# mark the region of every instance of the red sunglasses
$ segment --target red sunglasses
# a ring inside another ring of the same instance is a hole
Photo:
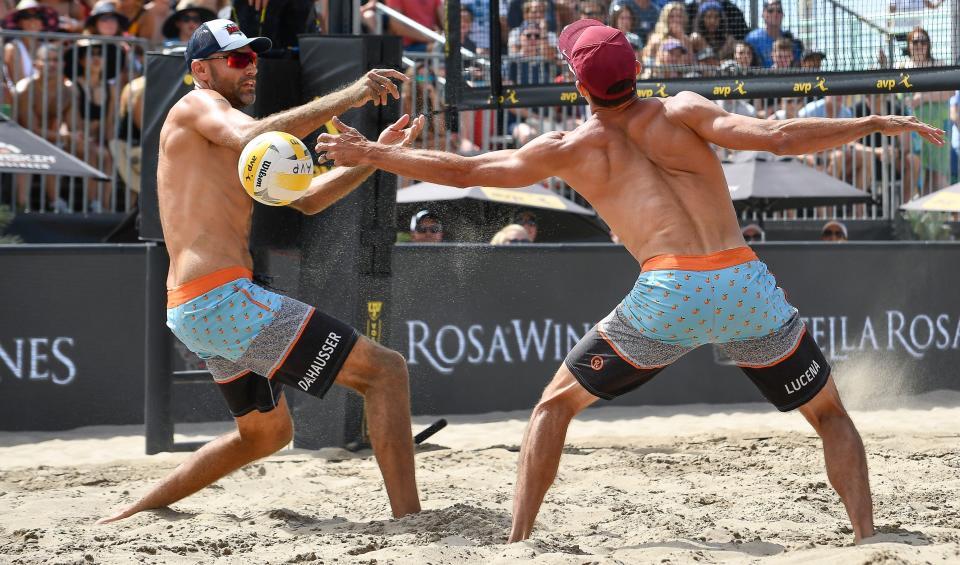
[[[255,52],[231,52],[225,56],[211,57],[198,60],[207,60],[226,59],[228,67],[236,69],[244,69],[251,64],[256,64],[258,56]]]

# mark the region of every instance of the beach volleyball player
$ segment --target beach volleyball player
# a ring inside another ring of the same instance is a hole
[[[189,348],[203,358],[236,421],[237,430],[206,444],[133,504],[100,522],[108,522],[176,502],[248,463],[277,451],[292,440],[292,423],[281,385],[286,384],[320,398],[335,381],[364,395],[369,433],[395,518],[420,510],[415,481],[407,373],[403,357],[359,335],[354,329],[301,302],[274,293],[251,282],[252,259],[248,250],[253,200],[245,193],[237,174],[237,161],[246,143],[263,132],[279,130],[301,138],[322,126],[335,114],[367,103],[384,104],[400,95],[392,80],[408,80],[394,70],[375,70],[341,90],[304,105],[256,121],[238,110],[254,102],[258,53],[270,48],[269,38],[247,38],[232,21],[220,19],[204,23],[191,37],[185,54],[197,88],[173,105],[161,130],[157,181],[161,221],[170,261],[168,280],[168,326]],[[304,196],[291,205],[306,214],[317,213],[355,189],[374,170],[369,167],[339,168],[314,178]],[[380,135],[381,143],[409,143],[419,132],[424,122],[403,117]]]
[[[354,130],[338,138],[322,135],[316,148],[341,165],[372,165],[408,177],[447,185],[521,187],[551,176],[560,177],[591,203],[643,268],[633,291],[574,347],[535,407],[522,444],[510,541],[528,538],[545,493],[555,478],[568,425],[573,416],[600,398],[611,399],[639,387],[690,350],[707,343],[718,344],[780,411],[798,409],[822,437],[828,476],[843,501],[858,540],[873,535],[872,506],[863,444],[838,395],[826,360],[762,261],[744,243],[720,163],[710,143],[736,150],[770,151],[779,154],[805,154],[827,149],[878,132],[893,136],[910,130],[939,146],[944,133],[907,116],[872,116],[855,119],[801,119],[766,121],[730,114],[697,94],[685,92],[669,98],[637,99],[634,79],[641,68],[625,35],[594,20],[581,20],[563,29],[558,47],[577,78],[577,89],[591,106],[593,116],[573,131],[546,133],[518,150],[498,151],[467,158],[448,153],[383,146],[367,141]]]

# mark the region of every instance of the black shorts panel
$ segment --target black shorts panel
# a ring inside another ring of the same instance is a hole
[[[804,331],[795,350],[788,356],[773,365],[764,367],[752,367],[740,366],[741,370],[750,378],[765,397],[781,411],[785,412],[798,408],[816,396],[827,382],[831,372],[831,368],[819,347],[810,335]]]
[[[598,332],[595,326],[575,345],[563,362],[583,387],[592,394],[600,398],[609,400],[626,393],[649,381],[665,367],[640,368],[621,356],[611,343]]]
[[[273,410],[278,404],[282,396],[283,386],[279,381],[269,380],[262,376],[252,372],[247,373],[228,382],[217,383],[218,388],[223,396],[233,417],[240,417],[254,410],[264,413]]]
[[[355,329],[336,319],[315,309],[297,341],[273,375],[272,380],[281,382],[321,399],[332,385],[337,375],[356,342],[358,334]]]

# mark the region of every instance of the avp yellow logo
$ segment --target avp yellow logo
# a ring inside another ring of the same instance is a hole
[[[817,76],[816,79],[816,83],[808,82],[802,82],[794,83],[793,88],[793,92],[796,92],[806,94],[810,93],[815,88],[821,92],[826,92],[829,90],[825,83],[825,78]]]
[[[748,94],[744,87],[745,83],[739,80],[735,80],[733,86],[714,86],[712,91],[713,95],[718,96],[727,97],[734,92],[743,95]]]
[[[560,102],[575,102],[579,97],[579,93],[575,91],[569,92],[564,92],[560,94]]]
[[[909,81],[911,75],[900,73],[899,80],[895,79],[879,79],[876,83],[876,88],[883,90],[892,90],[899,84],[908,89],[912,89],[913,85]]]
[[[637,89],[637,96],[643,98],[649,98],[654,96],[654,90],[652,89]]]

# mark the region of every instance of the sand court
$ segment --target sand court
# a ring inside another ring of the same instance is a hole
[[[242,469],[168,509],[146,512],[112,525],[96,526],[92,522],[120,503],[129,502],[185,458],[186,454],[143,455],[142,429],[137,426],[83,428],[67,432],[0,433],[0,563],[488,563],[742,563],[947,563],[960,561],[960,393],[937,392],[898,401],[902,408],[858,407],[850,411],[864,438],[869,460],[880,543],[856,547],[840,500],[827,482],[820,443],[799,414],[781,414],[762,404],[589,408],[572,426],[556,483],[547,495],[531,540],[507,546],[518,447],[529,413],[524,411],[448,417],[450,425],[420,448],[415,458],[424,512],[392,521],[377,467],[369,452],[287,450]],[[209,439],[230,429],[229,423],[178,425],[182,440]],[[414,418],[418,430],[434,420],[430,416]]]

